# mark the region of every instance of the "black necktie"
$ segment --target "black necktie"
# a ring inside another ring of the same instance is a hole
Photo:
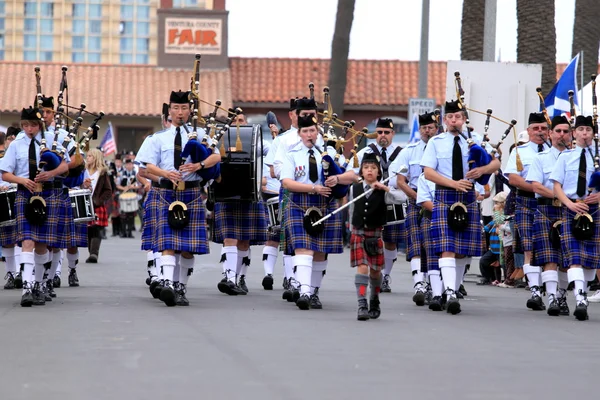
[[[463,168],[462,153],[459,142],[461,137],[455,135],[454,140],[453,154],[452,161],[452,179],[456,181],[460,180],[464,178]]]
[[[35,179],[37,171],[37,162],[35,141],[32,137],[31,142],[29,148],[29,179],[33,181]]]
[[[386,148],[382,148],[381,154],[382,158],[384,164],[387,164],[388,160],[387,156],[387,152]]]
[[[316,159],[314,155],[314,151],[311,149],[308,151],[309,155],[309,179],[314,183],[316,183],[318,179],[318,171],[317,166]]]
[[[182,146],[181,130],[180,127],[177,127],[176,132],[174,143],[174,164],[175,170],[179,170],[179,168],[182,162],[181,158]]]
[[[543,144],[538,144],[538,153],[542,152],[543,150],[544,152],[544,148]]]
[[[586,158],[585,149],[582,149],[582,152],[580,158],[579,168],[579,172],[577,184],[577,192],[576,192],[579,197],[583,197],[585,195],[586,187]]]

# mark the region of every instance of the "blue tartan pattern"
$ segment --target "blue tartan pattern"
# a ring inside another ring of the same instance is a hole
[[[520,240],[520,247],[522,251],[533,251],[533,226],[535,211],[537,207],[537,200],[534,198],[525,197],[516,195],[515,226],[518,231]]]
[[[593,217],[595,225],[594,237],[590,240],[580,241],[574,238],[571,232],[571,225],[576,214],[564,206],[564,215],[565,221],[562,225],[561,234],[561,242],[564,255],[564,265],[568,267],[574,265],[581,265],[586,268],[596,269],[600,268],[600,214],[598,204],[590,205],[588,213]]]
[[[11,225],[13,226],[8,226],[0,227],[0,246],[8,246],[16,243],[17,239],[16,230],[16,225]]]
[[[453,190],[436,188],[434,205],[431,222],[430,239],[433,243],[434,249],[434,253],[438,255],[443,252],[451,252],[460,255],[476,257],[482,255],[483,246],[481,241],[483,236],[480,220],[480,212],[476,199],[474,189],[466,193]],[[456,202],[462,202],[467,208],[469,223],[467,228],[461,232],[457,232],[451,229],[448,224],[448,212],[450,208]]]
[[[65,231],[66,239],[68,244],[67,247],[80,247],[77,244],[76,230],[75,225],[73,212],[69,193],[68,189],[63,188],[61,197],[63,204],[65,208],[64,212],[67,214],[68,222],[65,226]],[[82,247],[87,247],[87,244],[86,245]],[[87,237],[85,241],[87,242]]]
[[[383,234],[382,238],[384,243],[393,243],[399,248],[401,247],[402,243],[406,243],[407,236],[407,232],[405,228],[405,224],[403,223],[393,225],[385,226],[383,228]]]
[[[209,245],[207,237],[207,227],[205,211],[201,196],[201,187],[187,189],[182,191],[175,191],[171,189],[156,189],[156,194],[158,205],[155,232],[155,245],[153,250],[160,252],[167,250],[171,250],[185,252],[189,252],[195,254],[209,254]],[[168,209],[170,204],[175,201],[180,201],[187,205],[189,213],[189,223],[186,228],[179,230],[172,229],[168,223]]]
[[[261,200],[260,202],[216,202],[214,208],[214,234],[212,240],[213,242],[222,244],[224,239],[234,239],[246,241],[250,241],[250,245],[263,245],[267,240],[267,221],[265,218],[265,208],[264,204]]]
[[[334,198],[329,199],[319,195],[314,195],[302,193],[294,193],[290,192],[287,206],[284,212],[284,218],[283,227],[288,247],[288,249],[308,249],[317,252],[321,252],[329,254],[338,254],[343,252],[342,229],[342,223],[340,214],[335,215],[323,222],[325,228],[321,234],[313,237],[306,232],[303,225],[303,221],[305,212],[308,208],[313,207],[319,208],[324,216],[332,212],[338,208],[337,202]]]
[[[87,239],[88,227],[87,222],[82,222],[80,223],[75,223],[74,226],[75,227],[74,232],[72,236],[76,247],[84,248],[88,248],[88,237]]]
[[[427,266],[428,271],[435,270],[439,270],[439,254],[436,253],[434,244],[430,237],[431,220],[427,217],[423,217],[421,221],[420,228],[424,246],[424,251],[426,256]]]
[[[154,250],[154,231],[155,229],[159,203],[155,188],[151,187],[147,194],[146,198],[143,205],[143,229],[141,237],[142,244],[141,249],[145,251]]]
[[[43,225],[35,226],[30,224],[25,217],[25,205],[33,195],[28,191],[18,190],[15,203],[17,218],[17,242],[21,242],[25,240],[32,240],[37,243],[43,243],[50,247],[64,249],[70,245],[67,228],[69,222],[74,220],[71,213],[70,218],[66,213],[70,207],[65,207],[63,189],[52,189],[34,194],[43,197],[46,203],[48,219]]]
[[[407,233],[407,260],[410,260],[414,257],[420,257],[423,240],[419,224],[419,214],[421,207],[417,205],[415,199],[410,198],[408,203],[406,220],[405,221],[405,229]]]
[[[562,207],[558,207],[550,205],[538,205],[534,215],[533,230],[533,249],[535,265],[542,266],[547,263],[555,263],[562,267],[562,251],[553,247],[550,240],[550,234],[552,226],[557,220],[562,220],[563,213]]]

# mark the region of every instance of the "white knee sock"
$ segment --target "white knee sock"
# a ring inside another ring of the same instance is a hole
[[[397,258],[397,250],[389,250],[384,248],[384,272],[383,270],[384,275],[390,275],[393,267],[393,265]]]
[[[22,248],[18,246],[15,246],[14,248],[15,254],[14,252],[15,258],[15,262],[18,268],[19,270],[20,268],[20,264],[22,263],[20,259],[20,256],[22,252]]]
[[[535,286],[539,287],[541,284],[541,267],[533,266],[529,264],[523,264],[523,271],[526,275],[529,282],[530,289]],[[531,290],[532,294],[540,295],[539,290]]]
[[[60,276],[61,274],[63,260],[64,252],[63,250],[60,250],[60,257],[59,261],[55,275],[56,275]]]
[[[456,276],[455,291],[459,290],[460,286],[463,282],[465,272],[467,263],[470,263],[471,258],[470,257],[466,257],[462,259],[455,259],[456,271]]]
[[[164,279],[164,276],[162,270],[162,253],[154,253],[155,257],[155,261],[157,274],[157,278],[160,280]]]
[[[296,269],[296,280],[300,286],[300,293],[310,295],[311,289],[310,291],[312,276],[311,278],[312,272],[313,256],[307,255],[297,255],[293,257],[293,263]]]
[[[71,269],[75,269],[77,266],[77,261],[79,257],[79,254],[78,249],[75,254],[72,254],[67,252],[68,267]]]
[[[584,297],[580,292],[585,292],[586,283],[585,280],[584,273],[582,268],[569,268],[568,273],[567,271],[569,281],[574,283],[574,287],[573,291],[577,302],[582,301]]]
[[[421,265],[421,261],[420,257],[413,257],[410,262],[412,276],[413,280],[413,284],[415,285],[418,283],[423,281],[423,273],[420,272]]]
[[[263,264],[265,275],[273,275],[276,262],[278,256],[278,252],[277,248],[271,247],[266,245],[263,250]]]
[[[173,276],[176,263],[176,259],[175,256],[167,255],[163,255],[162,257],[161,255],[161,260],[163,272],[163,279],[166,280],[173,282]]]
[[[449,257],[445,257],[443,258],[439,258],[439,265],[443,282],[444,290],[450,289],[453,291],[455,290],[456,278],[456,262],[455,258]]]
[[[429,278],[432,292],[433,296],[441,296],[443,293],[443,285],[441,277],[440,272],[439,270],[429,270],[428,273]]]
[[[558,288],[566,291],[568,287],[569,284],[568,273],[564,271],[563,271],[558,270]]]
[[[596,270],[594,269],[583,268],[584,279],[586,282],[586,283],[594,280],[596,275]]]
[[[250,251],[249,249],[244,251],[238,249],[237,258],[236,270],[236,274],[240,276],[244,276],[248,273],[247,272],[250,262]]]
[[[150,277],[152,277],[157,276],[155,259],[155,255],[152,251],[148,251],[147,254],[147,270]]]
[[[44,265],[47,261],[49,256],[47,249],[46,252],[41,254],[35,253],[34,251],[34,264],[35,282],[38,283],[42,283],[45,270]]]
[[[294,272],[293,257],[289,255],[283,255],[283,257],[284,273],[286,278],[294,278]]]
[[[5,268],[7,273],[15,274],[17,270],[17,266],[15,253],[15,249],[14,247],[12,248],[2,247],[2,254],[5,258],[6,262]]]
[[[181,255],[179,254],[175,254],[175,266],[173,274],[173,282],[179,282],[180,276],[180,265]]]
[[[236,246],[225,246],[222,251],[225,256],[225,260],[223,262],[223,268],[226,275],[228,281],[235,283],[236,279],[237,265],[237,258],[238,251]]]
[[[34,265],[34,252],[21,252],[21,262],[24,266],[22,277],[24,284],[23,289],[23,293],[25,293],[27,289],[31,289],[33,285],[34,281],[33,275]]]
[[[193,257],[189,259],[182,257],[181,256],[180,263],[180,267],[179,282],[182,284],[187,285],[189,278],[193,272],[193,269],[195,261],[194,257],[192,256]]]
[[[542,284],[545,284],[546,288],[546,292],[549,297],[551,295],[556,297],[557,292],[558,280],[558,272],[553,270],[549,270],[541,273],[541,280]]]
[[[53,279],[56,275],[57,270],[60,263],[62,254],[61,251],[57,251],[59,252],[53,252],[52,255],[51,267],[48,273],[48,279]]]
[[[313,264],[311,278],[311,294],[314,294],[315,289],[321,287],[323,278],[324,278],[325,272],[327,268],[328,262],[327,260],[323,261],[313,261]]]

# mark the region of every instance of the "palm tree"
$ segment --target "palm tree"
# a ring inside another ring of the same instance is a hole
[[[485,0],[463,0],[461,32],[461,60],[468,60],[479,61],[483,60],[483,42],[484,32],[485,10]]]
[[[341,118],[343,117],[344,107],[344,98],[347,82],[347,76],[348,60],[350,40],[350,34],[352,26],[355,6],[355,0],[338,0],[338,4],[335,29],[332,41],[331,61],[329,75],[329,83],[331,95],[331,101],[334,111]]]
[[[552,88],[556,82],[556,40],[555,17],[555,0],[539,0],[535,1],[527,0],[517,0],[517,18],[518,22],[517,37],[517,63],[530,63],[542,65],[542,75],[541,86],[544,94],[547,94]]]
[[[572,54],[573,57],[582,50],[584,54],[582,67],[585,84],[590,78],[591,74],[598,74],[598,68],[599,47],[600,35],[600,25],[598,22],[600,19],[600,3],[596,0],[577,0],[575,3],[575,21],[573,31]]]

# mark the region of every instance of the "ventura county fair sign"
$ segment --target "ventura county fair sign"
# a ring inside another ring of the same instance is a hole
[[[208,19],[174,18],[169,17],[165,19],[165,54],[191,54],[196,53],[218,55],[222,54],[222,21],[219,19]]]

